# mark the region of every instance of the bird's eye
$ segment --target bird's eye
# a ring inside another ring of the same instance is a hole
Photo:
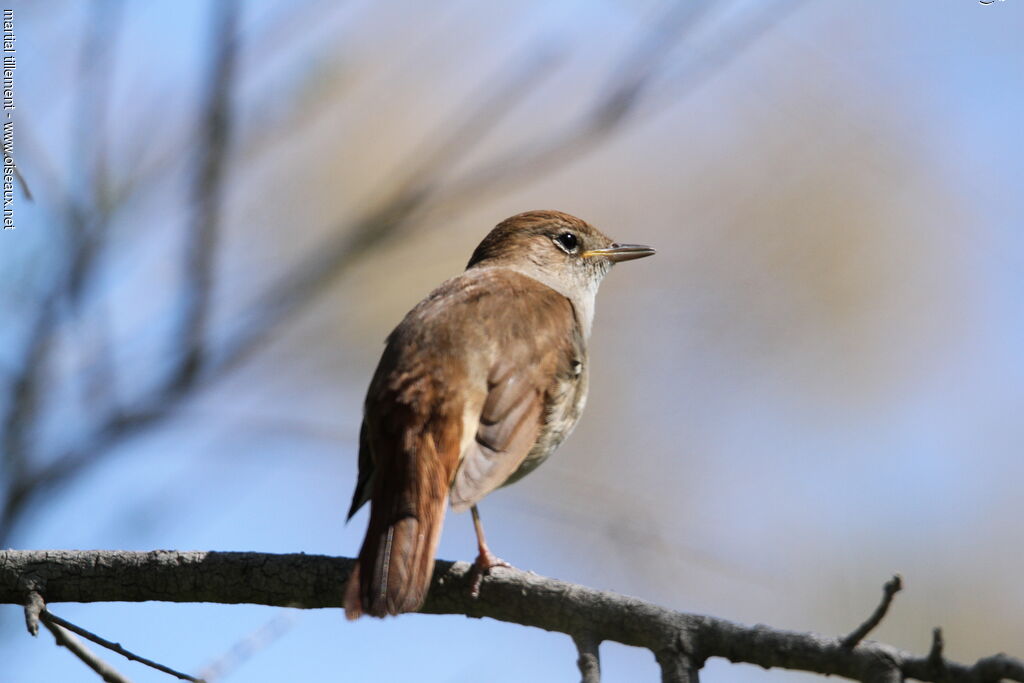
[[[575,253],[579,245],[577,236],[571,232],[566,232],[557,236],[555,240],[559,247],[568,253]]]

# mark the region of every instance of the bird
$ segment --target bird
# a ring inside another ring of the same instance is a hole
[[[368,527],[342,601],[348,620],[364,615],[379,617],[417,611],[426,599],[446,510],[471,511],[478,544],[473,592],[479,591],[480,579],[495,566],[508,565],[493,554],[487,545],[477,505],[489,492],[515,482],[538,467],[572,432],[586,404],[589,370],[587,347],[599,284],[615,263],[651,256],[656,251],[645,245],[615,243],[586,221],[560,211],[528,211],[502,221],[479,242],[462,274],[444,282],[411,310],[389,336],[367,392],[359,440],[358,477],[347,520],[368,502],[370,506]]]

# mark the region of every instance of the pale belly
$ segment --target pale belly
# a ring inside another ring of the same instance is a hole
[[[506,486],[519,480],[531,472],[547,459],[571,433],[575,427],[586,404],[588,384],[588,369],[584,367],[578,376],[559,380],[556,388],[552,393],[545,411],[545,419],[535,444],[525,459],[516,471],[506,479],[502,486]]]

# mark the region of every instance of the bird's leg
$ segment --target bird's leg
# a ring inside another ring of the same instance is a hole
[[[492,568],[497,566],[512,567],[509,563],[500,559],[493,554],[487,545],[479,513],[476,505],[472,505],[471,512],[478,543],[478,555],[474,563],[471,573],[473,578],[471,589],[471,594],[474,598],[479,596],[480,586],[484,576],[489,573]]]

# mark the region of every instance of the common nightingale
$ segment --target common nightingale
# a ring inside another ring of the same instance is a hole
[[[615,243],[587,222],[558,211],[532,211],[514,216],[498,224],[475,249],[464,273],[443,283],[408,313],[390,335],[366,396],[360,439],[359,475],[348,518],[369,500],[370,516],[366,535],[345,592],[344,603],[349,620],[367,614],[378,617],[419,610],[427,595],[444,518],[449,503],[455,511],[471,510],[478,541],[477,579],[500,562],[488,549],[476,504],[491,491],[519,480],[543,462],[573,430],[586,401],[589,370],[587,348],[599,284],[615,263],[653,255],[648,246]]]

